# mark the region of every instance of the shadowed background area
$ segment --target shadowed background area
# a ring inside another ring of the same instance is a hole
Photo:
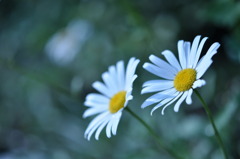
[[[107,158],[124,159],[153,159],[157,158],[172,159],[169,155],[158,147],[151,136],[143,126],[128,113],[124,111],[118,128],[117,135],[109,139],[106,137],[105,130],[101,133],[100,140],[95,142],[94,135],[90,142],[84,139],[84,131],[92,118],[83,119],[82,115],[86,108],[83,104],[87,93],[96,92],[91,85],[96,80],[101,80],[101,74],[118,61],[123,59],[126,64],[130,57],[135,57],[141,60],[137,70],[138,77],[135,83],[133,92],[134,100],[130,101],[128,106],[139,115],[158,133],[161,138],[177,152],[188,158],[201,159],[205,158],[214,159],[221,159],[222,155],[206,115],[198,99],[193,94],[193,104],[189,106],[184,103],[177,114],[173,110],[173,106],[169,106],[165,111],[165,115],[161,116],[161,109],[157,110],[150,116],[151,106],[142,110],[140,107],[142,103],[149,95],[140,95],[141,87],[143,82],[156,77],[142,69],[143,63],[148,61],[149,54],[153,54],[163,58],[161,52],[168,48],[177,55],[177,40],[183,40],[192,41],[196,35],[200,35],[209,37],[203,51],[203,55],[213,42],[219,42],[221,46],[218,52],[213,58],[213,64],[203,77],[208,84],[199,90],[210,107],[229,154],[234,158],[240,158],[240,119],[239,115],[240,91],[240,2],[232,0],[212,0],[208,1],[174,0],[136,0],[132,1],[124,0],[107,0],[103,1],[93,0],[50,0],[0,0],[0,159],[103,159]]]

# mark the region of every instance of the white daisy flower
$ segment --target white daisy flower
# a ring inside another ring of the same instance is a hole
[[[192,102],[191,96],[194,88],[201,87],[207,83],[203,80],[201,78],[206,71],[212,63],[212,57],[216,54],[218,49],[220,45],[218,42],[213,43],[204,56],[200,60],[200,56],[204,44],[207,39],[207,36],[200,41],[201,36],[196,36],[193,42],[192,47],[190,42],[184,41],[182,40],[178,41],[178,48],[179,62],[176,58],[172,52],[168,50],[163,51],[162,55],[166,58],[167,62],[159,58],[154,55],[150,55],[149,58],[152,63],[145,63],[142,67],[151,73],[161,78],[161,79],[152,80],[148,81],[143,84],[142,94],[149,93],[158,92],[145,100],[141,107],[144,108],[153,104],[158,104],[151,110],[151,116],[154,111],[160,107],[163,107],[162,114],[164,114],[165,108],[175,102],[174,111],[178,112],[180,106],[183,101],[186,100],[186,103],[190,105]]]
[[[124,62],[120,61],[114,66],[109,66],[108,72],[102,73],[102,78],[104,83],[97,81],[92,84],[95,89],[101,93],[91,93],[86,96],[86,100],[84,104],[89,108],[84,112],[83,117],[85,118],[93,115],[98,114],[90,123],[87,128],[85,132],[85,138],[89,139],[96,130],[95,137],[97,141],[102,130],[106,125],[106,134],[109,139],[111,134],[116,135],[118,124],[120,120],[122,113],[123,109],[127,106],[129,100],[132,100],[133,96],[132,95],[132,86],[134,81],[137,77],[135,71],[137,66],[140,61],[138,59],[132,58],[129,60],[125,73],[124,66]]]

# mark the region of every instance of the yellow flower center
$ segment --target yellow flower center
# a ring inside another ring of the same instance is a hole
[[[196,70],[188,68],[189,69],[184,69],[178,72],[176,76],[175,77],[174,82],[174,86],[176,89],[177,90],[181,92],[188,90],[192,87],[193,84],[196,80],[196,74],[197,74]]]
[[[117,93],[110,99],[109,106],[109,110],[112,114],[117,112],[122,108],[124,107],[126,92],[127,91],[121,91]]]

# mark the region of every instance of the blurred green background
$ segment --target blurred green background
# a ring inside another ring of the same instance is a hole
[[[93,137],[90,142],[83,138],[85,130],[92,118],[82,119],[82,115],[86,108],[83,104],[87,93],[96,92],[91,86],[94,81],[101,80],[101,75],[108,67],[123,59],[126,64],[130,57],[135,57],[141,60],[137,70],[138,77],[134,85],[134,100],[129,103],[129,107],[149,123],[164,141],[170,145],[177,152],[190,159],[222,159],[222,154],[213,134],[206,115],[198,99],[193,94],[193,104],[189,106],[183,103],[179,112],[175,113],[172,106],[168,107],[162,117],[160,108],[150,117],[151,106],[141,110],[140,105],[149,95],[140,95],[141,85],[145,81],[156,77],[142,69],[143,62],[149,61],[148,56],[152,54],[162,57],[160,53],[167,48],[177,53],[177,40],[183,40],[192,41],[196,35],[209,36],[204,52],[214,42],[220,42],[221,46],[218,53],[213,57],[214,63],[204,76],[208,84],[199,90],[209,105],[211,109],[225,144],[232,159],[240,159],[240,118],[239,114],[240,88],[240,1],[226,0],[193,1],[189,0],[131,0],[107,0],[103,1],[91,0],[0,0],[0,159],[103,159],[107,158],[124,159],[154,159],[158,158],[172,159],[167,153],[159,149],[153,139],[144,127],[127,112],[123,113],[118,129],[117,136],[108,139],[103,131],[98,142]]]

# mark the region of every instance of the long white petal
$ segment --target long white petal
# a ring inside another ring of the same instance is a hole
[[[84,105],[88,107],[92,107],[97,108],[98,107],[99,108],[103,108],[103,109],[107,107],[108,104],[96,102],[94,101],[88,100],[84,102]]]
[[[108,88],[101,82],[97,81],[93,83],[92,86],[98,91],[108,97],[111,98],[111,94],[112,95]]]
[[[184,48],[184,41],[183,40],[179,40],[178,43],[178,47],[179,59],[181,66],[182,69],[185,69],[186,67],[186,56]]]
[[[217,53],[217,50],[220,46],[221,45],[217,42],[216,42],[212,44],[208,50],[205,56],[205,58],[209,59],[213,58],[211,57]]]
[[[141,108],[144,108],[153,104],[161,101],[162,100],[163,100],[167,98],[173,98],[174,96],[173,95],[163,94],[162,92],[158,92],[160,93],[157,93],[151,96],[147,99],[146,99],[142,105],[141,104]]]
[[[165,90],[173,87],[173,83],[172,81],[168,81],[170,82],[161,83],[150,85],[142,89],[141,94],[155,92]]]
[[[106,130],[106,134],[109,139],[111,136],[111,132],[112,126],[114,122],[113,118],[111,116],[111,118],[107,125]]]
[[[191,62],[190,53],[190,47],[191,43],[189,42],[184,42],[184,48],[186,56],[186,66],[188,67]]]
[[[195,56],[194,59],[193,63],[192,68],[196,68],[196,66],[197,64],[202,51],[202,49],[204,45],[204,44],[208,38],[209,37],[206,37],[202,39],[200,43]]]
[[[151,115],[152,115],[154,111],[160,107],[165,106],[163,105],[167,104],[167,106],[171,104],[173,102],[170,101],[174,100],[175,102],[175,99],[179,97],[181,94],[181,92],[176,92],[174,93],[172,98],[167,98],[163,100],[151,110]],[[164,114],[164,110],[163,109],[162,114]],[[168,104],[169,102],[170,104]]]
[[[107,98],[107,97],[97,93],[91,93],[86,96],[86,101],[93,101],[99,103],[107,104],[109,102],[109,98]]]
[[[208,50],[206,54],[202,57],[196,65],[196,69],[199,67],[203,67],[200,65],[206,65],[203,63],[209,63],[209,61],[211,61],[213,54],[214,56],[217,52],[217,50],[220,46],[221,45],[217,42],[215,42],[215,43],[211,45],[211,46]]]
[[[143,68],[152,73],[153,74],[154,74],[162,78],[169,79],[169,80],[173,80],[175,76],[175,75],[170,72],[168,72],[168,71],[158,67],[150,63],[145,63],[143,66]]]
[[[178,112],[179,108],[181,104],[186,98],[188,94],[188,91],[185,91],[181,97],[177,102],[174,107],[174,111],[177,112]]]
[[[197,79],[201,78],[203,75],[207,70],[209,68],[213,61],[210,59],[203,59],[200,64],[196,67],[197,75]]]
[[[194,61],[197,51],[198,46],[201,36],[200,37],[199,35],[195,37],[193,41],[190,53],[189,59],[188,68],[192,68],[192,66],[194,62]]]
[[[125,77],[124,62],[123,61],[119,61],[117,64],[117,74],[118,78],[117,76],[118,81],[119,89],[122,90],[124,89]]]
[[[162,55],[164,55],[166,59],[169,63],[173,67],[178,71],[182,70],[181,69],[181,67],[178,61],[175,56],[171,51],[167,50],[166,50],[162,52]]]
[[[179,94],[173,99],[163,107],[162,111],[161,112],[163,116],[164,114],[164,112],[167,107],[173,103],[178,99],[179,99],[179,98],[183,93],[182,92],[178,92]]]
[[[110,75],[109,72],[105,72],[102,74],[102,78],[104,82],[105,83],[107,88],[109,92],[109,95],[112,96],[116,93],[114,90],[115,89],[111,89],[116,85],[116,81],[113,80]]]
[[[117,130],[118,126],[122,113],[123,112],[116,112],[118,113],[114,114],[115,116],[113,120],[114,120],[114,122],[112,128],[112,134],[115,135],[116,135]]]
[[[150,55],[149,57],[150,61],[156,65],[157,66],[168,71],[172,72],[173,74],[177,74],[177,70],[169,64],[163,60],[158,57],[154,55]]]
[[[94,126],[89,132],[89,133],[86,134],[85,132],[85,138],[87,138],[87,140],[91,140],[90,139],[93,134],[97,129],[105,120],[102,120],[95,125]]]
[[[96,130],[99,126],[100,125],[105,121],[109,114],[110,113],[107,112],[100,114],[92,120],[90,124],[88,126],[85,132],[85,134],[84,134],[87,139],[90,140],[90,138],[92,135]]]
[[[151,111],[151,113],[150,113],[152,117],[154,111],[161,107],[165,104],[171,101],[173,98],[167,98],[165,99],[155,106],[153,108]]]
[[[163,99],[160,103],[155,106],[154,107],[151,112],[151,116],[153,112],[160,107],[169,102],[173,99],[179,95],[179,92],[174,89],[169,89],[171,90],[161,92],[167,95],[170,95],[170,97]]]
[[[106,125],[109,121],[107,120],[105,120],[98,128],[95,134],[95,139],[98,140],[99,138],[99,136],[102,130]]]
[[[110,79],[113,83],[111,90],[115,93],[114,94],[118,92],[119,91],[120,91],[118,84],[118,82],[116,68],[115,66],[110,66],[109,69]]]
[[[132,88],[133,83],[138,76],[136,75],[137,74],[133,75],[131,80],[126,81],[125,86],[125,90],[128,91],[129,89],[133,89]]]
[[[105,111],[107,111],[107,109],[99,108],[90,108],[86,110],[83,115],[83,118],[85,118],[96,114],[101,113]]]
[[[143,87],[145,87],[157,84],[162,83],[166,84],[165,83],[167,84],[171,82],[172,83],[174,82],[171,80],[160,80],[156,79],[158,80],[151,80],[144,82]]]
[[[106,113],[102,113],[96,116],[90,123],[87,128],[85,132],[85,135],[88,134],[91,129],[106,117],[109,113],[110,112],[104,112]]]
[[[128,63],[126,70],[126,75],[125,79],[126,77],[125,84],[125,90],[130,87],[131,87],[133,81],[132,78],[135,77],[135,78],[138,76],[134,76],[137,66],[140,61],[140,60],[133,58],[131,58]]]

